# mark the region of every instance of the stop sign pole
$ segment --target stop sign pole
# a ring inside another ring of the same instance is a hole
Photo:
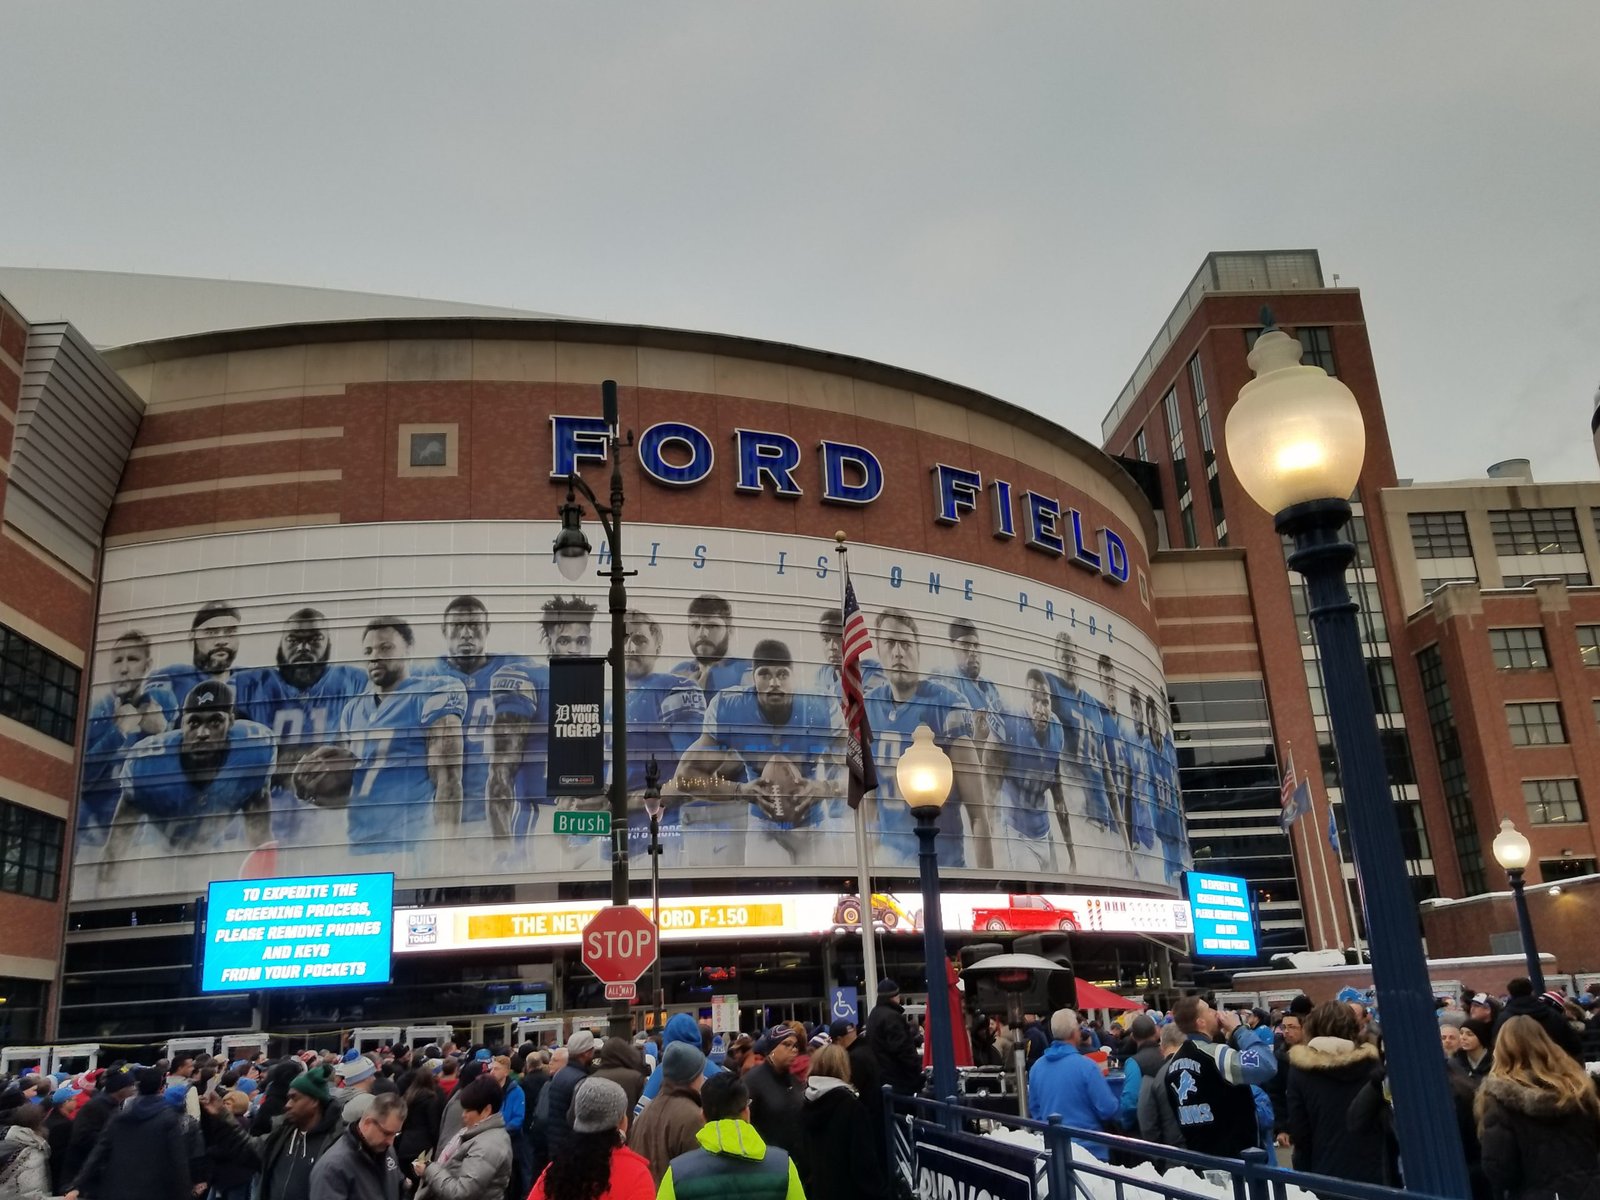
[[[657,960],[659,952],[657,928],[652,920],[630,905],[612,905],[602,909],[585,925],[581,937],[581,961],[605,986],[606,1000],[623,1003],[636,999],[636,982]]]

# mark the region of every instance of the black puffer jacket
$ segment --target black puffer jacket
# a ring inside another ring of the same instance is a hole
[[[876,1055],[881,1081],[900,1094],[913,1095],[922,1089],[921,1058],[911,1029],[906,1020],[904,1006],[889,999],[881,999],[869,1014],[864,1035]]]
[[[1495,1195],[1521,1200],[1600,1200],[1600,1117],[1591,1109],[1561,1106],[1553,1091],[1519,1084],[1503,1076],[1491,1075],[1482,1082],[1477,1100],[1482,1152],[1482,1167]]]
[[[1386,1150],[1383,1132],[1373,1128],[1351,1130],[1349,1118],[1352,1101],[1366,1088],[1380,1059],[1376,1047],[1334,1037],[1319,1037],[1289,1050],[1290,1068],[1286,1085],[1287,1130],[1293,1143],[1293,1168],[1352,1181],[1380,1184],[1384,1182]]]

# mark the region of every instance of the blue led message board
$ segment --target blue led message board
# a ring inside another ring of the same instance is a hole
[[[1201,958],[1256,957],[1258,953],[1256,922],[1250,886],[1246,879],[1191,871],[1186,875],[1187,893],[1191,904],[1195,939],[1195,956]]]
[[[391,981],[393,873],[212,882],[209,887],[201,991],[218,992],[382,983]]]

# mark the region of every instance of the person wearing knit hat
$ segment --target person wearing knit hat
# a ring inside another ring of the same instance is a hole
[[[576,1059],[587,1053],[591,1054],[595,1051],[596,1043],[593,1033],[586,1029],[580,1029],[573,1032],[568,1039],[566,1046],[570,1060]]]
[[[697,1136],[704,1123],[699,1093],[704,1083],[705,1057],[698,1047],[684,1042],[670,1042],[662,1057],[662,1086],[656,1098],[628,1130],[628,1145],[647,1159],[652,1176],[659,1184],[673,1158],[697,1148]]]
[[[64,1194],[72,1180],[66,1174],[66,1160],[75,1118],[80,1107],[84,1102],[84,1092],[70,1079],[53,1093],[51,1110],[45,1118],[44,1134],[50,1150],[49,1168],[51,1183],[50,1195]]]
[[[370,1058],[359,1056],[353,1060],[346,1060],[337,1068],[337,1072],[345,1089],[371,1093],[377,1072],[376,1065]]]
[[[628,1126],[629,1106],[624,1088],[611,1080],[593,1076],[580,1082],[572,1095],[570,1132],[561,1143],[563,1153],[553,1155],[527,1200],[562,1200],[567,1196],[594,1195],[621,1198],[654,1197],[657,1190],[646,1159],[622,1143],[622,1135]]]
[[[201,1125],[208,1151],[220,1165],[247,1167],[260,1174],[259,1196],[287,1200],[309,1200],[311,1170],[344,1132],[339,1106],[332,1102],[331,1067],[317,1065],[299,1073],[284,1085],[280,1071],[286,1065],[298,1065],[292,1058],[269,1072],[268,1099],[282,1095],[282,1117],[274,1119],[265,1137],[249,1137],[228,1110],[225,1098],[215,1093],[202,1099]]]
[[[1455,1062],[1475,1087],[1489,1074],[1493,1066],[1492,1046],[1493,1042],[1493,1027],[1488,1021],[1472,1018],[1463,1023],[1459,1033],[1460,1048],[1455,1055]]]
[[[234,1090],[248,1096],[255,1092],[258,1087],[257,1081],[251,1078],[242,1078],[237,1083]]]

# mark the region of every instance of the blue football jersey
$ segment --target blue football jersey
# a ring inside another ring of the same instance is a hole
[[[627,682],[626,705],[628,748],[627,788],[637,792],[646,786],[645,768],[652,755],[656,757],[663,785],[674,776],[681,754],[699,738],[707,706],[705,694],[691,682],[673,674],[655,673]]]
[[[745,765],[745,783],[759,778],[772,758],[792,759],[803,779],[816,780],[819,762],[828,754],[838,752],[838,732],[827,701],[823,697],[795,693],[789,722],[781,726],[773,725],[762,715],[754,686],[746,686],[719,692],[708,705],[703,726],[703,735],[724,752],[737,756]],[[823,804],[814,804],[797,823],[773,821],[755,804],[750,805],[751,821],[776,830],[814,827],[822,823]],[[842,728],[842,715],[836,725]]]
[[[460,671],[445,656],[423,666],[418,674],[453,680],[462,684],[467,694],[468,714],[464,722],[463,797],[462,822],[480,821],[486,817],[485,800],[490,761],[494,705],[491,686],[494,673],[505,667],[525,662],[521,656],[490,655],[484,666],[471,673]]]
[[[954,739],[974,737],[973,711],[964,697],[935,680],[923,679],[908,702],[897,703],[887,682],[872,690],[864,700],[874,739],[873,749],[879,784],[876,792],[881,838],[903,861],[914,862],[917,850],[914,818],[897,790],[896,765],[901,754],[910,744],[916,727],[924,723],[933,731],[935,743],[947,751]],[[940,812],[938,850],[940,864],[954,867],[965,866],[960,804],[948,802]]]
[[[1052,673],[1045,673],[1050,691],[1052,710],[1062,727],[1064,772],[1084,790],[1087,818],[1101,827],[1111,827],[1113,820],[1103,772],[1106,762],[1103,728],[1099,715],[1099,705],[1091,696]]]
[[[368,680],[364,670],[351,664],[330,664],[316,682],[302,690],[289,683],[277,667],[258,668],[234,675],[236,706],[241,715],[273,730],[278,750],[278,763],[272,791],[272,824],[274,837],[285,844],[301,841],[306,813],[311,806],[295,796],[290,777],[294,766],[310,749],[337,741],[340,716],[350,701],[367,690]]]
[[[752,664],[750,660],[741,658],[726,658],[711,666],[708,672],[704,692],[708,700],[724,689],[746,685],[751,681]],[[673,674],[682,677],[694,678],[699,669],[699,663],[692,659],[678,663],[672,670]]]
[[[129,750],[153,736],[137,729],[131,734],[124,734],[117,724],[116,713],[121,704],[114,694],[107,694],[94,704],[87,719],[78,833],[85,843],[93,845],[103,844],[121,793],[121,772]],[[168,730],[175,724],[179,709],[176,699],[166,686],[145,687],[127,703],[142,711],[151,705],[159,710]]]
[[[122,769],[122,799],[128,807],[148,817],[174,847],[186,848],[195,843],[207,818],[230,818],[268,790],[276,759],[271,731],[250,721],[235,721],[228,733],[228,755],[215,777],[199,785],[188,776],[181,761],[182,729],[177,729],[145,739],[130,751]],[[213,839],[204,849],[220,848],[224,830],[213,820]]]
[[[427,736],[434,723],[451,716],[464,721],[467,714],[466,689],[457,681],[410,675],[383,698],[371,690],[348,702],[339,722],[340,735],[358,759],[347,810],[348,839],[352,853],[390,853],[407,851],[427,836],[432,824],[435,784],[428,771]]]
[[[974,734],[1002,741],[1007,740],[1010,731],[1006,716],[1006,710],[997,685],[984,677],[971,678],[959,672],[939,677],[937,681],[957,692],[965,698],[975,714]],[[991,714],[987,725],[976,716],[980,713]]]
[[[1005,810],[1006,821],[1018,835],[1030,839],[1045,839],[1050,835],[1049,818],[1053,802],[1050,789],[1059,784],[1064,737],[1062,725],[1053,715],[1049,716],[1042,741],[1032,718],[1013,714],[1008,719],[1008,768],[1005,779],[1013,802]]]
[[[824,663],[816,669],[812,690],[816,694],[832,698],[836,704],[842,707],[843,700],[840,668],[829,663]],[[861,664],[863,695],[885,682],[886,677],[880,664],[873,660],[863,657]]]

